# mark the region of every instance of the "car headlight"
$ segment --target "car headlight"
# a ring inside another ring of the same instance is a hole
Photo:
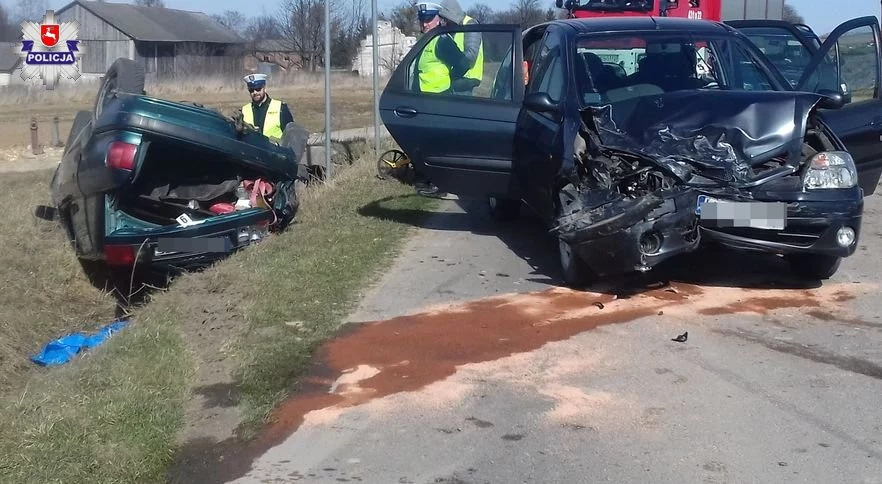
[[[803,185],[806,190],[819,189],[839,189],[856,187],[858,181],[857,172],[853,159],[849,153],[841,151],[819,152],[811,158],[803,180]]]

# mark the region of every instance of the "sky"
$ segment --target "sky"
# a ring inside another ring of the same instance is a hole
[[[879,18],[882,7],[882,1],[878,0],[787,0],[805,19],[807,23],[819,34],[828,33],[837,25],[851,18],[867,15],[875,15]],[[269,0],[265,2],[250,2],[239,0],[164,0],[167,7],[188,10],[202,11],[209,14],[218,13],[228,9],[238,10],[249,17],[261,15],[262,8],[269,14],[276,13],[279,2],[275,0]],[[499,10],[503,10],[513,2],[505,0],[459,0],[465,10],[479,1]],[[398,4],[401,0],[376,0],[379,11],[383,12]],[[48,0],[50,8],[57,9],[67,4],[71,0]],[[11,6],[14,0],[0,0],[5,6]],[[372,1],[365,0],[369,14]],[[553,0],[546,0],[542,2],[553,6]],[[108,0],[110,1],[121,2],[126,0]]]

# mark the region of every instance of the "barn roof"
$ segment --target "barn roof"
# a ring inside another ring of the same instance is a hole
[[[22,46],[21,42],[0,42],[0,72],[10,72],[16,68],[21,58],[18,54]]]
[[[228,43],[240,43],[244,40],[205,13],[157,7],[144,7],[128,4],[112,3],[82,0],[75,0],[56,11],[57,15],[77,4],[113,26],[135,40],[144,41]]]

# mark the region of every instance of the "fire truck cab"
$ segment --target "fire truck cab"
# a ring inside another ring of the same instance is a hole
[[[721,0],[557,0],[556,4],[558,8],[567,10],[570,18],[584,18],[614,16],[647,16],[688,18],[692,19],[721,20]]]

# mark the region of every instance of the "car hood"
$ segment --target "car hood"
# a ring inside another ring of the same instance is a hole
[[[635,154],[653,161],[684,181],[696,174],[720,182],[736,185],[754,183],[757,178],[754,168],[777,158],[794,169],[802,163],[801,150],[809,115],[823,96],[811,93],[768,91],[676,91],[583,110],[583,119],[597,134],[603,148]]]

